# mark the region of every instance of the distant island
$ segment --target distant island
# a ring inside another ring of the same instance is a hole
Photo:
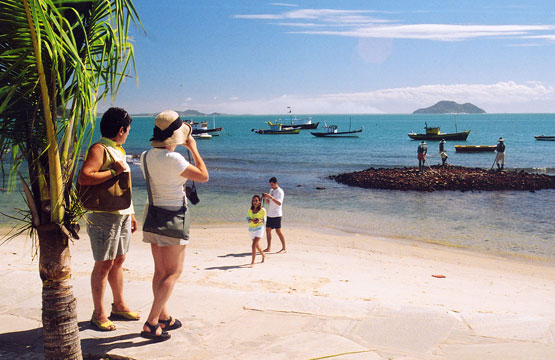
[[[218,113],[214,112],[214,113],[207,114],[200,112],[196,110],[187,110],[183,111],[175,111],[181,116],[219,116],[224,115],[226,114]],[[139,113],[135,114],[131,114],[134,116],[145,116],[154,117],[159,113]]]
[[[477,114],[481,114],[486,113],[484,110],[470,103],[460,104],[453,101],[441,101],[430,107],[418,109],[412,113],[415,114],[447,114],[456,113]]]

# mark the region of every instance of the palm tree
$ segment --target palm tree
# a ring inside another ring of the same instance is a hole
[[[28,222],[20,229],[38,240],[40,278],[42,282],[42,315],[45,359],[82,359],[76,313],[76,304],[70,280],[71,271],[68,241],[77,235],[78,227],[77,223],[83,212],[74,190],[75,171],[84,145],[90,145],[96,117],[97,102],[109,95],[115,96],[121,83],[131,70],[135,71],[133,47],[129,39],[129,24],[141,24],[131,0],[0,0],[0,159],[3,175],[5,166],[9,168],[8,176],[12,189],[19,176],[26,196],[29,213],[21,219]]]

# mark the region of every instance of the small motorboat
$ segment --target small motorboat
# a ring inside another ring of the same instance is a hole
[[[414,140],[429,140],[433,141],[448,140],[454,141],[453,140],[467,141],[466,140],[470,132],[470,130],[460,132],[450,133],[440,133],[440,127],[428,127],[426,122],[425,125],[425,134],[420,134],[412,132],[407,135]],[[455,124],[456,127],[456,121]]]
[[[196,133],[198,134],[193,133],[192,136],[196,139],[204,140],[208,140],[212,138],[213,135],[210,134],[205,132],[206,133]]]
[[[223,130],[223,127],[218,127],[208,128],[208,121],[204,121],[198,122],[188,119],[184,121],[190,124],[192,129],[192,133],[193,135],[206,133],[212,133],[212,135],[217,136],[219,135],[219,132]]]
[[[316,129],[320,122],[312,123],[312,117],[305,117],[301,118],[293,117],[292,114],[291,107],[287,107],[289,115],[289,118],[285,119],[281,119],[277,120],[284,126],[289,127],[296,129],[297,128],[302,130],[309,129]]]
[[[407,135],[414,140],[428,140],[434,141],[446,140],[454,141],[452,140],[466,141],[467,138],[471,130],[462,131],[464,132],[448,133],[440,133],[440,127],[429,127],[425,126],[426,132],[425,134],[420,134],[412,132]]]
[[[318,127],[319,123],[320,122],[312,123],[312,117],[306,117],[299,119],[295,117],[296,118],[291,118],[287,121],[282,123],[282,125],[289,127],[296,128],[298,128],[302,130],[309,129],[315,129]]]
[[[495,151],[497,146],[495,145],[455,145],[455,148],[456,152],[491,152]]]
[[[362,133],[362,132],[364,128],[362,126],[360,129],[356,130],[342,131],[343,132],[338,131],[338,126],[336,125],[327,125],[327,123],[324,127],[324,131],[322,132],[311,132],[312,135],[318,137],[359,137],[360,133]]]
[[[270,129],[251,129],[251,131],[256,133],[259,134],[275,134],[273,135],[282,134],[299,134],[301,129],[297,128],[296,129],[291,127],[283,127],[281,123],[277,123],[267,122],[267,123],[270,127]]]
[[[538,136],[534,136],[535,139],[541,141],[555,141],[555,136],[551,136],[539,135]]]

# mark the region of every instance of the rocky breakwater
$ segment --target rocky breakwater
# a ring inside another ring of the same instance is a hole
[[[396,190],[430,191],[443,190],[478,191],[515,190],[533,191],[543,189],[555,189],[555,177],[546,175],[526,173],[522,171],[500,171],[449,165],[447,166],[434,166],[427,168],[423,172],[419,172],[417,168],[399,168],[379,169],[371,168],[361,171],[330,176],[329,178],[343,184],[365,188]]]

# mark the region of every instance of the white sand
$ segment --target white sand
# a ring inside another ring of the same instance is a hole
[[[184,323],[184,327],[173,332],[170,342],[153,344],[138,336],[143,322],[116,322],[118,331],[105,333],[92,330],[87,323],[93,310],[88,281],[93,262],[86,234],[72,245],[72,258],[74,293],[77,298],[82,344],[85,353],[107,353],[141,359],[311,359],[334,355],[342,359],[555,359],[555,264],[523,259],[504,258],[434,245],[406,242],[327,230],[287,227],[283,229],[289,246],[286,254],[269,254],[265,263],[250,269],[246,267],[250,260],[250,243],[245,224],[237,225],[196,227],[192,229],[192,242],[187,251],[185,269],[169,304],[172,313]],[[32,262],[30,242],[20,238],[0,247],[2,280],[0,304],[0,354],[27,348],[26,358],[41,358],[34,353],[41,350],[41,303],[37,261]],[[141,242],[141,235],[136,233],[125,266],[127,302],[146,317],[152,300],[150,285],[153,267],[149,246]],[[280,249],[279,239],[274,235],[273,252]],[[108,290],[106,304],[110,304],[111,294]]]

